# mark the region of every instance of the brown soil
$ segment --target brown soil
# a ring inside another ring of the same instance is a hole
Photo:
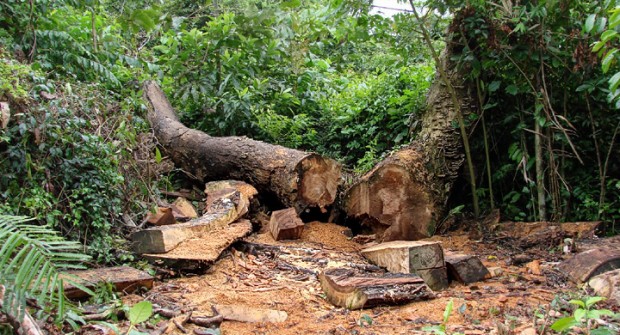
[[[288,319],[282,323],[249,323],[225,321],[220,325],[223,334],[429,334],[421,328],[441,322],[445,307],[452,299],[454,308],[448,323],[450,332],[461,331],[467,334],[513,334],[498,332],[498,328],[519,330],[533,325],[536,311],[548,312],[550,303],[555,296],[569,287],[553,268],[556,264],[540,258],[543,276],[531,275],[525,266],[507,265],[513,252],[498,244],[472,240],[463,232],[452,233],[448,236],[434,236],[432,240],[440,241],[446,250],[478,255],[487,267],[502,267],[503,273],[497,277],[466,286],[453,282],[447,290],[438,292],[435,300],[410,303],[402,306],[389,306],[357,311],[334,307],[326,300],[314,273],[327,268],[344,264],[367,264],[358,251],[362,246],[352,241],[343,232],[346,228],[332,224],[314,222],[307,224],[301,240],[275,242],[268,233],[260,233],[247,237],[246,241],[285,247],[291,253],[277,256],[260,253],[256,255],[233,250],[227,253],[204,274],[159,282],[146,298],[164,307],[195,311],[193,315],[211,315],[211,305],[242,305],[252,308],[274,309],[288,312]],[[186,329],[191,332],[194,326],[187,324]],[[182,334],[176,327],[171,333]]]

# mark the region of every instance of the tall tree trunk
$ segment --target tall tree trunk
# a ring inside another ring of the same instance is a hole
[[[340,177],[340,164],[333,160],[313,153],[309,153],[253,140],[246,137],[212,137],[200,131],[188,128],[179,122],[171,105],[158,85],[150,80],[144,83],[144,95],[149,107],[148,119],[152,126],[156,137],[167,153],[178,166],[191,173],[200,181],[231,179],[242,180],[256,187],[259,191],[274,195],[285,207],[295,207],[299,212],[309,206],[323,208],[333,203]]]

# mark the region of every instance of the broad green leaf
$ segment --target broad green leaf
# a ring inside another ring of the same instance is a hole
[[[453,300],[450,300],[447,305],[444,311],[443,316],[443,320],[444,324],[447,323],[452,311],[453,307]]]
[[[580,92],[585,91],[591,92],[594,88],[595,87],[591,84],[584,84],[577,87],[576,92]]]
[[[615,54],[617,53],[618,49],[612,49],[606,54],[602,61],[602,67],[603,73],[607,73],[612,63],[615,58]]]
[[[620,84],[620,72],[618,72],[612,76],[609,80],[609,87],[611,91],[613,91],[617,89]]]
[[[596,29],[596,33],[600,33],[604,30],[607,23],[607,18],[603,17],[602,17],[597,20]]]
[[[583,308],[578,308],[574,313],[574,319],[579,322],[581,322],[584,318],[586,315],[586,310],[582,309]]]
[[[589,297],[585,302],[586,307],[588,308],[597,303],[606,299],[603,297],[596,296],[594,297]]]
[[[580,324],[572,317],[566,317],[558,320],[551,325],[551,329],[560,332],[562,332],[569,329],[578,324]]]
[[[162,156],[160,151],[156,146],[155,151],[155,160],[157,164],[161,163],[162,159]]]
[[[586,20],[585,23],[584,28],[584,32],[589,33],[591,32],[593,28],[596,21],[596,14],[590,14]]]
[[[569,303],[575,305],[582,307],[580,308],[584,308],[586,307],[584,301],[575,299],[571,300],[570,299]]]
[[[606,43],[612,39],[614,37],[618,35],[618,34],[616,31],[612,30],[607,30],[601,34],[601,42]]]
[[[512,95],[516,95],[518,93],[518,89],[516,85],[509,85],[505,90],[506,92]]]
[[[152,313],[152,307],[153,307],[151,303],[147,301],[143,301],[134,305],[129,311],[129,320],[131,324],[135,325],[143,322],[147,320],[151,317]]]
[[[615,28],[619,23],[620,25],[620,8],[616,8],[613,12],[613,13],[609,20],[609,28],[611,29]]]
[[[605,46],[606,43],[602,41],[598,41],[600,42],[595,43],[593,47],[592,48],[593,52],[597,52],[604,46]]]
[[[499,89],[501,82],[499,81],[492,81],[488,86],[488,91],[490,92],[494,92],[498,89]]]

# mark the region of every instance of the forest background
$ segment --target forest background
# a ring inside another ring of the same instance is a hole
[[[451,215],[471,215],[473,194],[480,200],[479,216],[497,208],[505,219],[520,221],[549,220],[563,221],[602,220],[612,234],[620,217],[620,181],[617,138],[620,125],[617,61],[617,27],[620,20],[615,1],[433,1],[415,2],[424,16],[418,20],[409,10],[390,17],[372,14],[372,2],[360,0],[308,1],[215,0],[198,2],[186,0],[9,0],[0,2],[0,99],[3,108],[0,135],[0,213],[30,216],[83,244],[84,251],[105,263],[123,263],[135,260],[126,245],[126,231],[157,203],[162,193],[182,187],[188,173],[175,168],[161,153],[145,119],[145,106],[140,94],[142,80],[159,80],[185,124],[215,136],[238,135],[319,153],[337,159],[356,176],[368,170],[383,157],[416,138],[427,92],[436,75],[435,63],[421,31],[429,31],[434,49],[442,50],[448,42],[455,44],[451,58],[463,71],[475,95],[474,112],[465,116],[476,183],[472,191],[466,167],[450,198]]]

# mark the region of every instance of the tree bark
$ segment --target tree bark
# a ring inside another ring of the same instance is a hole
[[[253,140],[246,137],[212,137],[200,131],[188,128],[180,123],[171,105],[156,82],[148,81],[144,83],[144,96],[149,108],[148,119],[152,126],[158,141],[176,164],[202,181],[228,179],[242,180],[256,187],[260,192],[274,195],[285,207],[294,207],[299,211],[309,207],[318,207],[323,208],[333,203],[340,176],[340,164],[333,160],[314,153],[309,153]]]
[[[458,110],[454,108],[450,91],[440,80],[435,80],[430,89],[427,99],[427,109],[421,120],[422,128],[416,139],[408,146],[392,154],[353,184],[345,193],[343,206],[348,216],[358,219],[376,233],[381,241],[402,240],[416,240],[432,236],[440,227],[440,220],[445,216],[448,197],[453,184],[464,161],[460,129],[452,124],[457,118]],[[443,67],[459,99],[461,113],[467,116],[473,109],[473,94],[466,85],[462,74],[457,71],[456,66],[450,59],[452,52],[449,48],[442,55],[439,67]]]

